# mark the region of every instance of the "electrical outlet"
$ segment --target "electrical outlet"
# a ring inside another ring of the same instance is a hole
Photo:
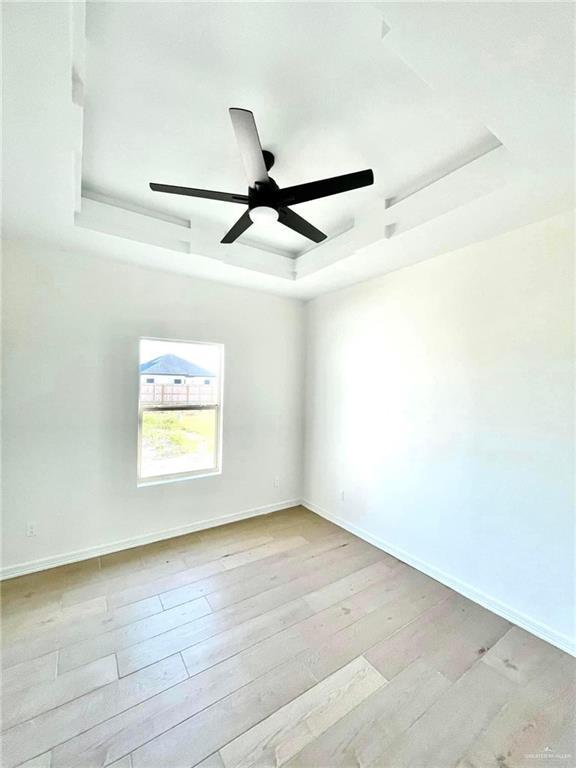
[[[280,486],[280,478],[279,476],[275,476],[274,478],[273,485],[275,488],[279,488]]]
[[[26,523],[26,536],[28,537],[32,537],[36,536],[36,523],[30,521]]]
[[[345,500],[345,491],[343,490],[341,490],[340,495],[340,499],[343,503]]]

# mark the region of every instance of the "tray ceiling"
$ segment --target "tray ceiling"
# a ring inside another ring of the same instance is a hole
[[[423,258],[465,242],[464,227],[484,237],[569,204],[570,158],[554,162],[570,145],[549,112],[568,100],[572,84],[570,9],[551,4],[517,4],[516,10],[496,4],[470,4],[240,3],[77,3],[15,4],[6,12],[7,70],[20,83],[7,89],[8,140],[15,146],[14,165],[35,161],[49,200],[39,199],[26,220],[8,199],[8,219],[13,231],[79,244],[93,251],[157,267],[306,296]],[[247,107],[255,113],[263,145],[277,156],[272,175],[282,187],[370,167],[375,171],[375,186],[296,206],[296,210],[330,236],[317,246],[278,225],[259,231],[255,225],[232,247],[218,242],[241,212],[240,206],[198,199],[171,197],[149,191],[149,181],[245,193],[246,184],[227,110],[229,106]],[[53,193],[47,175],[52,148],[34,158],[15,145],[24,138],[13,126],[35,102],[43,104],[46,131],[64,131],[68,140],[68,192],[52,172]],[[457,229],[425,245],[421,233],[449,216]],[[43,90],[34,81],[23,98],[28,68],[42,81],[42,59],[52,78]],[[520,216],[510,194],[515,191],[526,196],[526,213]],[[555,139],[546,170],[538,165],[538,154]],[[391,256],[385,263],[369,256],[380,243]],[[63,110],[65,79],[72,80],[71,104]],[[67,199],[67,211],[50,218],[49,209]],[[523,124],[531,117],[538,122],[537,135]],[[490,225],[490,199],[499,213]],[[56,96],[49,105],[45,93],[49,86]],[[533,193],[537,173],[543,192]],[[38,54],[26,60],[28,46]],[[450,45],[441,41],[450,28]]]

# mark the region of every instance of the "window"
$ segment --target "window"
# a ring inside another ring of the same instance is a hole
[[[140,369],[138,456],[138,483],[143,484],[220,473],[221,459],[223,345],[214,343],[188,342],[144,338],[140,340]],[[148,378],[148,373],[155,373],[155,378]],[[210,385],[200,387],[201,380]]]

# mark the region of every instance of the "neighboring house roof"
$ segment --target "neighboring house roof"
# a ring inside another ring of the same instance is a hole
[[[213,377],[214,374],[184,359],[172,354],[166,354],[161,356],[140,365],[140,374],[170,375],[174,375],[206,377]]]

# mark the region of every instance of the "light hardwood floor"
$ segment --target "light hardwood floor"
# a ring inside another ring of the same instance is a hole
[[[569,656],[301,507],[3,582],[3,768],[103,767],[128,768],[239,768],[252,765],[327,768],[339,766],[386,766],[390,768],[528,768],[576,765],[573,731],[575,662]]]

